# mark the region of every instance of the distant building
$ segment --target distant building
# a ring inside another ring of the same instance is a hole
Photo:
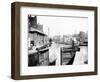
[[[72,43],[71,38],[72,40],[72,36],[70,35],[63,35],[63,42],[66,43],[71,44]]]
[[[72,35],[65,35],[61,36],[59,35],[55,35],[57,36],[53,36],[53,41],[57,43],[68,44],[72,44]]]
[[[60,35],[56,35],[54,36],[53,37],[53,41],[57,43],[61,42],[60,41],[60,37],[61,39]]]
[[[80,31],[79,35],[80,39],[80,42],[87,42],[88,44],[88,32],[84,33],[86,32]]]

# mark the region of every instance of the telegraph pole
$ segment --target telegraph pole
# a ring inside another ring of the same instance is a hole
[[[48,38],[49,36],[49,32],[50,30],[48,26],[48,28]]]

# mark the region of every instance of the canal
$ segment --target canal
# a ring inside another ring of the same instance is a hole
[[[63,47],[64,47],[68,48],[72,46],[70,45],[68,45],[56,43],[52,43],[51,47],[49,47],[49,62],[57,61],[56,62],[56,66],[60,66],[61,64],[61,50],[59,50]],[[73,65],[79,65],[88,63],[88,46],[80,46],[80,51],[78,51],[76,52],[74,60]]]

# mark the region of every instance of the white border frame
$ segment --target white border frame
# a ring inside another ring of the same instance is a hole
[[[94,54],[95,56],[94,51],[94,11],[92,10],[80,10],[70,9],[66,9],[46,8],[30,7],[21,7],[20,10],[20,35],[21,33],[20,42],[21,42],[20,47],[21,48],[20,51],[20,75],[34,75],[49,74],[65,73],[85,72],[94,72]],[[28,53],[27,49],[28,51],[27,47],[28,49],[27,44],[27,38],[28,34],[27,30],[28,30],[27,18],[28,14],[31,14],[35,15],[33,14],[37,15],[36,14],[40,15],[38,14],[43,15],[50,15],[63,16],[67,16],[65,15],[69,16],[84,17],[88,17],[88,26],[89,24],[88,31],[88,39],[89,37],[88,42],[89,42],[88,45],[88,59],[89,61],[87,65],[76,65],[60,66],[51,66],[53,67],[49,66],[33,67],[28,67],[28,56],[27,51]]]

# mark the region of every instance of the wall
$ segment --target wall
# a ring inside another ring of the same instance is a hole
[[[11,58],[11,2],[16,1],[14,0],[1,0],[0,5],[0,12],[1,10],[0,15],[0,82],[15,82],[15,80],[10,79],[10,69],[11,71],[10,65],[11,67],[11,60],[10,62]],[[100,1],[98,0],[15,0],[18,1],[26,1],[42,3],[51,3],[60,4],[58,3],[62,4],[77,5],[83,5],[94,6],[98,6],[99,9],[98,16],[99,14],[98,18],[98,22],[100,22]],[[48,82],[57,81],[61,82],[60,81],[64,82],[68,81],[72,82],[76,81],[77,82],[81,82],[79,81],[83,82],[88,81],[86,82],[92,81],[99,82],[100,78],[100,72],[99,70],[99,75],[95,76],[96,75],[92,76],[88,76],[72,77],[57,78],[47,79],[43,79],[33,80],[29,80],[29,82],[41,82],[39,81],[44,82]],[[100,34],[100,30],[98,27],[98,33],[99,33],[98,35]],[[100,48],[100,43],[98,43],[98,49]],[[27,82],[27,80],[23,80],[23,82]],[[98,38],[98,42],[100,41],[100,38]],[[100,55],[99,54],[98,59],[100,58]],[[100,70],[100,63],[98,67],[99,67]],[[100,52],[100,51],[97,53],[100,54]],[[99,63],[100,61],[100,60],[98,61]],[[100,25],[97,26],[99,27]]]

